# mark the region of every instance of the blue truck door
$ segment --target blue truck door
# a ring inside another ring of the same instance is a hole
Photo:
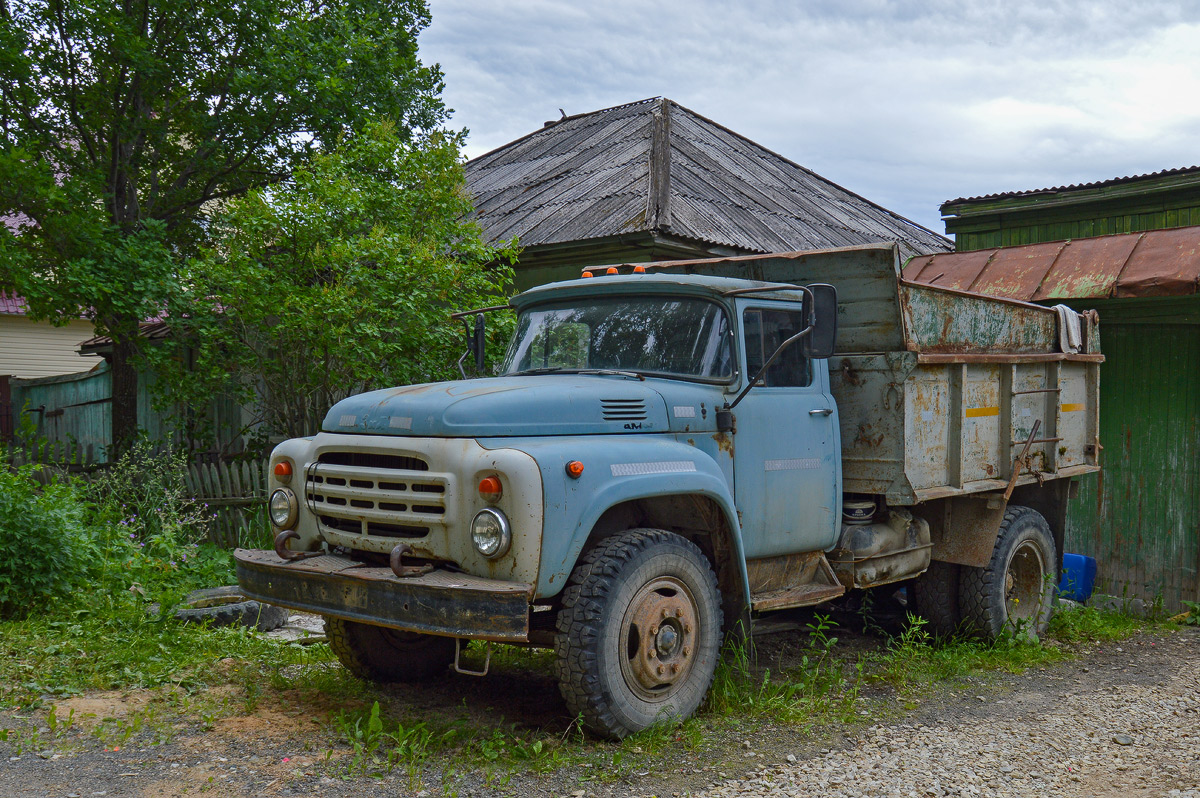
[[[741,520],[746,557],[753,558],[806,551],[825,550],[835,544],[839,527],[841,488],[837,410],[829,389],[826,361],[809,361],[795,343],[778,358],[757,386],[749,392],[735,410],[734,465],[735,498]],[[765,306],[747,306],[743,311],[743,345],[747,379],[753,376],[780,343],[803,328],[800,312]]]

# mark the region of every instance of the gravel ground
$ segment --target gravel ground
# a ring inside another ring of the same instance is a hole
[[[1014,680],[1007,695],[954,696],[979,702],[981,712],[952,713],[944,720],[868,727],[843,747],[804,761],[789,761],[703,792],[704,796],[821,796],[825,798],[912,798],[930,796],[1076,796],[1092,798],[1146,798],[1161,796],[1200,798],[1200,636],[1189,631],[1175,645],[1159,640],[1134,640],[1077,668],[1078,680],[1052,675]],[[1046,690],[1045,683],[1060,682],[1058,689]]]
[[[584,769],[566,768],[545,775],[516,771],[497,778],[462,762],[450,783],[428,771],[416,784],[397,772],[380,781],[361,777],[344,780],[321,760],[330,732],[315,719],[326,710],[285,695],[270,708],[218,720],[211,729],[180,728],[172,738],[157,744],[99,745],[82,732],[60,748],[16,753],[11,744],[0,743],[0,797],[176,796],[202,794],[226,797],[296,795],[341,796],[519,796],[593,798],[636,796],[783,796],[936,798],[943,796],[1085,796],[1097,798],[1200,798],[1200,630],[1189,629],[1166,635],[1143,635],[1118,644],[1094,645],[1073,662],[1016,675],[992,675],[941,687],[915,701],[876,697],[865,704],[889,720],[866,716],[861,725],[808,732],[766,725],[727,739],[709,739],[699,755],[682,748],[671,750],[613,784]],[[516,684],[512,673],[494,681],[449,680],[444,697],[430,697],[429,713],[490,700],[487,694],[519,697],[522,703],[504,707],[505,716],[539,721],[536,707],[548,703],[547,718],[559,715],[553,684],[534,677]],[[99,695],[75,699],[82,715],[92,701],[100,714],[132,710],[146,695]],[[764,640],[767,648],[791,645],[781,634]],[[0,727],[28,722],[0,713]]]

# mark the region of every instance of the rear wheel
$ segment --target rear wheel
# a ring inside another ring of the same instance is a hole
[[[330,617],[324,617],[325,629],[330,647],[345,668],[362,679],[379,682],[405,682],[422,680],[443,674],[454,659],[455,647],[453,638],[408,632]]]
[[[934,560],[926,571],[912,583],[911,590],[917,614],[926,620],[926,629],[935,638],[948,639],[960,630],[962,616],[959,608],[960,578],[961,565]]]
[[[960,606],[964,621],[972,631],[988,639],[995,639],[1006,633],[1039,637],[1046,633],[1052,611],[1056,549],[1047,521],[1041,514],[1028,507],[1010,506],[1004,516],[990,562],[983,568],[963,567],[960,588]]]
[[[676,534],[654,529],[633,529],[604,540],[579,561],[564,592],[555,641],[560,689],[571,712],[581,715],[588,730],[605,737],[622,738],[659,722],[685,719],[701,705],[714,676],[721,637],[722,614],[716,578],[706,558],[694,544]]]

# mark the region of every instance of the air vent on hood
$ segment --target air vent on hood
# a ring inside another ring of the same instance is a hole
[[[646,412],[644,400],[640,399],[601,399],[603,419],[613,421],[640,421],[646,419]]]

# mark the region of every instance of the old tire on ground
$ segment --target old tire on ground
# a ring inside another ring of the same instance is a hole
[[[932,637],[947,640],[959,631],[962,619],[959,604],[961,565],[934,560],[926,571],[910,584],[910,591],[917,615],[926,620],[926,629]]]
[[[1028,507],[1010,506],[1004,514],[990,563],[982,568],[962,567],[960,587],[960,605],[965,625],[973,632],[987,639],[995,639],[1005,634],[1041,637],[1046,632],[1053,609],[1054,572],[1057,561],[1055,545],[1047,522],[1041,514]]]
[[[324,617],[325,632],[331,649],[345,668],[362,679],[378,682],[407,682],[427,679],[444,674],[454,659],[455,645],[453,638],[408,632],[330,617]]]
[[[177,620],[194,623],[207,622],[214,627],[239,624],[265,632],[279,628],[287,623],[289,613],[287,609],[249,599],[242,594],[237,586],[228,586],[191,591],[176,609],[174,616]]]
[[[712,681],[719,654],[723,617],[716,577],[699,547],[678,535],[658,529],[632,529],[603,540],[579,561],[563,593],[555,641],[559,687],[571,713],[582,716],[586,728],[598,735],[618,739],[657,723],[685,719],[700,706]]]

